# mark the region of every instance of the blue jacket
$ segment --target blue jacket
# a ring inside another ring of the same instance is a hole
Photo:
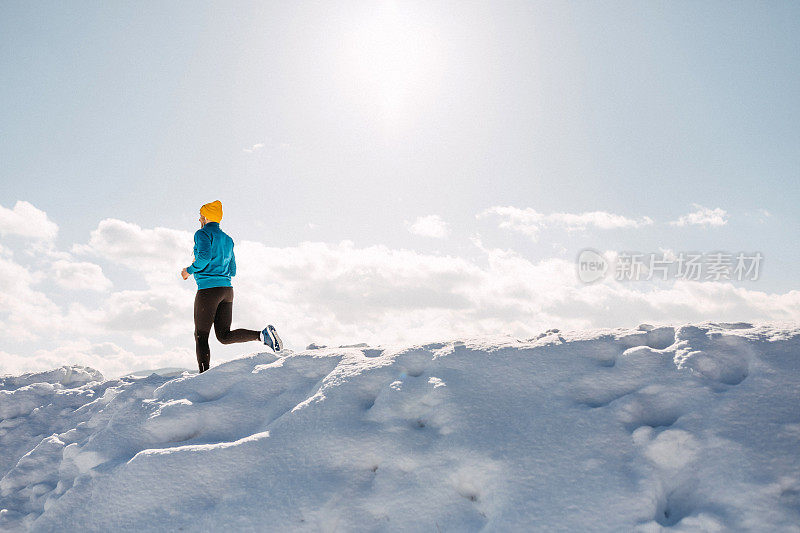
[[[217,222],[207,222],[204,227],[196,231],[194,238],[194,262],[187,268],[187,272],[194,275],[195,280],[199,289],[218,287],[231,287],[231,277],[236,275],[236,266],[233,248],[234,244],[232,238],[222,231]]]

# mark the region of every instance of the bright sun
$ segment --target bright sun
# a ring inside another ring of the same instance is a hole
[[[353,21],[356,25],[347,37],[345,67],[348,85],[357,99],[373,113],[377,113],[385,122],[398,126],[407,115],[417,110],[422,102],[429,99],[437,88],[436,80],[439,44],[436,33],[432,29],[432,25],[416,14],[409,11],[411,4],[400,5],[394,1],[375,2],[362,21]]]

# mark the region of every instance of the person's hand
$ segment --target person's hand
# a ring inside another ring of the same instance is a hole
[[[188,279],[190,275],[187,270],[187,268],[183,268],[182,272],[181,270],[181,275],[184,280],[186,280]]]

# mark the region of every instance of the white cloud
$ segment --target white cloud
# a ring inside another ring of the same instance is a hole
[[[132,269],[145,275],[147,279],[155,283],[160,279],[176,278],[181,269],[192,263],[193,234],[188,232],[159,227],[151,229],[145,229],[135,224],[115,219],[103,219],[97,228],[91,232],[88,244],[73,246],[73,252],[80,254],[91,254]]]
[[[131,337],[132,342],[138,346],[153,349],[164,349],[164,343],[157,338],[150,337],[141,334],[133,333]]]
[[[248,153],[252,153],[260,150],[264,148],[266,144],[262,143],[257,143],[248,148],[243,148],[243,152]]]
[[[18,263],[11,257],[5,254],[0,259],[0,339],[21,341],[38,339],[47,334],[48,328],[58,329],[59,323],[60,309],[46,294],[33,287],[45,278],[41,273],[35,272]]]
[[[56,238],[58,231],[58,226],[48,218],[45,212],[38,209],[27,201],[17,201],[11,210],[0,205],[0,235],[17,235],[34,239],[50,241]]]
[[[433,214],[431,215],[418,217],[413,223],[405,222],[406,226],[409,232],[417,235],[441,239],[447,237],[450,231],[447,223],[438,215]]]
[[[690,225],[711,226],[719,227],[728,223],[728,215],[726,211],[720,208],[711,209],[697,204],[692,204],[695,211],[682,216],[678,220],[670,222],[671,225],[681,227]]]
[[[511,206],[495,206],[485,210],[477,215],[477,219],[493,215],[500,218],[499,227],[519,232],[534,240],[538,239],[540,231],[547,227],[561,227],[568,231],[585,230],[589,225],[601,229],[636,228],[652,224],[653,220],[649,217],[642,217],[638,219],[632,219],[619,215],[602,211],[598,211],[579,213],[559,213],[543,214],[531,208],[523,209]]]
[[[513,251],[485,247],[477,236],[473,240],[482,255],[478,262],[461,257],[436,255],[381,246],[358,247],[348,240],[337,244],[313,242],[278,248],[251,241],[236,242],[238,274],[235,279],[234,328],[260,329],[270,322],[276,325],[290,348],[301,348],[313,341],[330,344],[417,342],[504,332],[524,338],[554,326],[563,329],[709,320],[730,321],[800,319],[800,291],[773,294],[720,282],[654,282],[646,286],[620,283],[610,279],[585,286],[578,281],[572,259],[552,258],[534,262]],[[35,272],[18,265],[4,248],[0,253],[0,338],[40,340],[25,345],[33,364],[85,363],[106,373],[160,366],[194,367],[192,311],[195,283],[178,279],[177,272],[191,254],[191,233],[165,228],[148,229],[119,220],[103,220],[91,234],[88,244],[75,247],[117,265],[124,265],[144,274],[149,288],[142,290],[118,290],[95,294],[97,303],[72,303],[66,313],[35,287],[49,270]],[[222,347],[211,337],[212,361],[216,362],[263,348],[255,343]],[[78,326],[85,341],[66,345],[52,334],[53,328]],[[63,348],[47,350],[40,344],[56,340]]]
[[[51,266],[52,275],[57,284],[62,287],[73,290],[84,290],[105,291],[111,288],[112,284],[110,280],[103,274],[102,269],[99,265],[88,262],[80,262],[60,259],[53,262]]]
[[[106,335],[116,335],[122,333],[129,333],[158,338],[177,336],[185,332],[192,332],[192,310],[194,295],[194,283],[187,281],[184,290],[167,290],[163,287],[145,290],[124,290],[111,293],[97,309],[90,310],[79,307],[71,310],[71,314],[84,317],[84,322],[91,323],[97,332],[102,332]]]
[[[483,218],[492,215],[497,215],[501,219],[499,223],[500,228],[508,229],[522,233],[535,240],[538,239],[539,232],[546,223],[546,216],[538,212],[531,208],[522,209],[510,206],[496,206],[487,209],[477,215],[477,218]]]
[[[800,316],[800,292],[775,296],[722,283],[666,283],[643,288],[612,281],[586,287],[577,281],[573,260],[554,259],[533,262],[512,251],[482,248],[486,259],[484,267],[459,257],[431,255],[379,246],[357,248],[347,241],[336,245],[308,242],[296,247],[278,249],[244,241],[240,246],[239,265],[241,276],[236,282],[238,310],[245,323],[274,319],[287,332],[287,337],[331,344],[357,342],[417,342],[428,339],[501,332],[523,336],[553,326],[567,328],[631,325],[646,321],[785,319]]]
[[[577,214],[563,213],[555,213],[548,215],[548,221],[556,225],[560,225],[570,230],[582,230],[589,226],[594,226],[601,229],[630,228],[636,228],[652,224],[653,220],[646,216],[639,219],[631,219],[623,216],[602,211],[595,211]]]

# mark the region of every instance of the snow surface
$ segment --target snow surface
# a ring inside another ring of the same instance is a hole
[[[75,367],[0,379],[0,529],[7,531],[418,531],[800,531],[800,329],[796,324],[709,324],[565,332],[551,330],[529,340],[495,337],[415,346],[319,348],[278,357],[270,353],[253,354],[218,366],[203,374],[165,372],[106,380],[94,369]]]

